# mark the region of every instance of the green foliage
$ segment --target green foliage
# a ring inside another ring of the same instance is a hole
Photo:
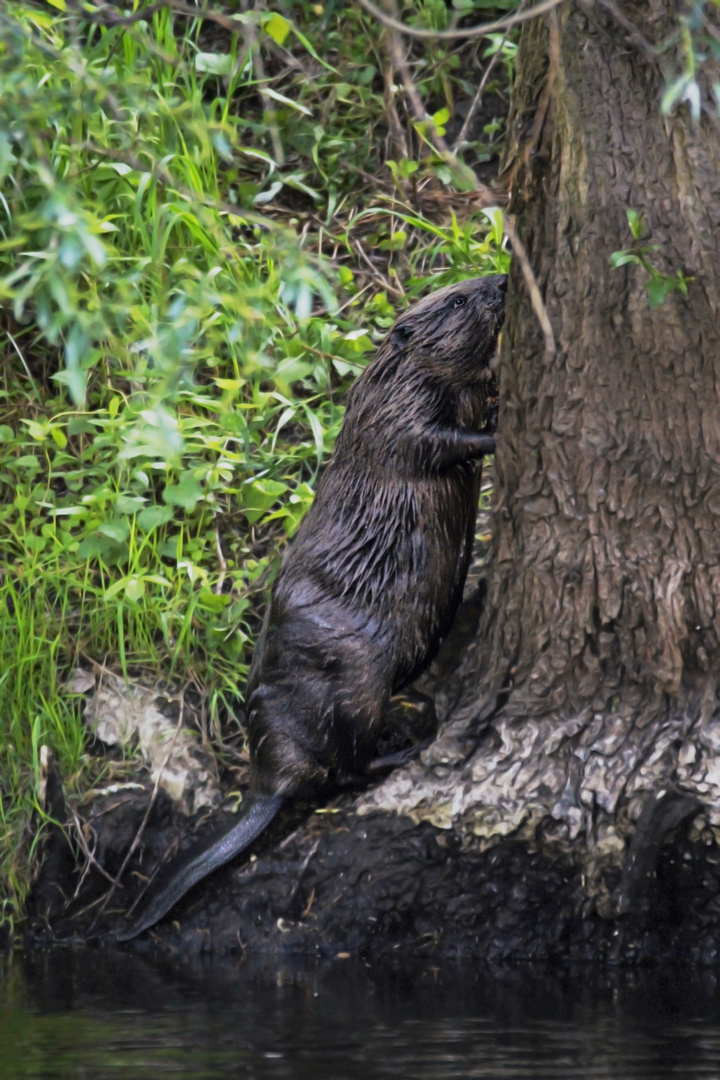
[[[687,296],[687,284],[694,279],[685,276],[678,270],[675,275],[669,276],[660,272],[647,257],[649,253],[659,250],[659,245],[643,245],[639,243],[645,232],[644,222],[635,210],[629,209],[627,213],[628,221],[635,243],[631,249],[625,249],[613,252],[610,260],[611,268],[616,269],[626,265],[639,265],[648,273],[649,279],[646,284],[649,307],[654,308],[659,307],[670,293],[677,290],[684,296]]]
[[[661,112],[667,115],[678,105],[684,103],[688,106],[692,119],[697,123],[702,112],[705,80],[703,68],[707,60],[713,61],[717,79],[717,68],[720,61],[720,40],[717,29],[717,16],[718,0],[687,0],[684,4],[678,6],[677,27],[657,48],[658,55],[669,53],[676,57],[661,100]],[[718,111],[720,114],[720,81],[715,81],[711,87]]]
[[[212,24],[175,17],[167,8],[126,26],[90,22],[96,7],[10,0],[0,12],[0,303],[0,699],[4,724],[0,735],[0,895],[20,901],[27,885],[29,844],[22,841],[36,803],[38,747],[46,742],[57,752],[68,791],[83,790],[90,772],[78,700],[62,688],[77,659],[104,661],[130,675],[161,673],[202,693],[213,732],[233,730],[235,702],[247,669],[264,597],[287,541],[312,501],[317,475],[341,424],[343,393],[409,295],[465,276],[507,269],[500,215],[489,211],[459,221],[452,208],[467,163],[450,170],[407,125],[412,157],[385,169],[382,84],[376,27],[355,5],[339,6],[331,21],[307,3],[234,15],[239,34],[212,34]],[[445,129],[475,86],[460,74],[459,54],[434,44],[414,62],[435,126]],[[419,210],[412,184],[433,185],[440,210],[433,216]],[[444,4],[418,3],[412,13],[426,25],[448,15]],[[488,150],[473,144],[474,162]]]

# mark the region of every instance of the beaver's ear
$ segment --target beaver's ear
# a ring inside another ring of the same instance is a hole
[[[405,344],[413,336],[413,331],[411,327],[401,324],[393,328],[393,337],[401,344]]]

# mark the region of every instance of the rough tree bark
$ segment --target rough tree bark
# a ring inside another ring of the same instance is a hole
[[[314,817],[253,862],[218,877],[212,901],[189,902],[182,924],[201,948],[263,943],[278,948],[367,947],[379,938],[507,956],[692,956],[713,960],[720,954],[720,870],[715,830],[720,824],[720,125],[710,102],[696,126],[683,107],[668,119],[658,106],[672,50],[655,56],[646,41],[662,42],[676,23],[670,0],[636,0],[618,20],[614,5],[569,4],[523,27],[504,166],[512,187],[511,207],[544,296],[558,347],[548,356],[517,267],[513,267],[503,347],[494,548],[486,612],[454,684],[457,698],[438,741],[415,763],[332,816]],[[641,266],[610,269],[611,253],[631,245],[626,209],[643,214],[658,269],[692,277],[686,298],[675,292],[652,311]]]
[[[548,357],[515,269],[503,345],[495,547],[486,617],[464,672],[465,694],[448,732],[469,734],[479,742],[447,789],[447,803],[482,838],[511,833],[532,838],[543,821],[545,839],[584,859],[591,883],[601,893],[602,864],[621,861],[640,814],[653,833],[678,823],[683,792],[687,809],[701,802],[711,823],[720,825],[720,719],[718,701],[720,646],[720,124],[711,97],[697,126],[682,108],[670,119],[659,114],[664,67],[673,57],[658,58],[602,8],[565,6],[523,32],[504,166],[513,184],[512,204],[556,333],[556,354]],[[648,306],[647,273],[638,266],[610,269],[611,253],[629,246],[628,207],[643,215],[658,269],[692,276],[687,298],[675,291],[658,310]],[[626,13],[659,43],[672,30],[671,6],[658,0],[638,0]],[[603,910],[627,907],[628,896],[598,897]],[[417,785],[404,801],[408,807],[425,794]],[[651,807],[667,793],[653,817]]]

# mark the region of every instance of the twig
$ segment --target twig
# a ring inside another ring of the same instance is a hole
[[[133,841],[114,880],[110,889],[106,895],[104,901],[93,922],[91,930],[106,909],[116,889],[120,885],[123,874],[142,837],[150,815],[155,803],[163,773],[173,752],[176,740],[180,730],[184,716],[184,689],[179,693],[179,701],[180,705],[178,721],[170,745],[158,772],[154,787],[144,815]]]
[[[384,86],[383,96],[391,153],[385,157],[398,157],[402,160],[409,158],[409,151],[405,131],[400,119],[397,109],[394,96],[394,66],[391,57],[386,57],[382,67],[383,82]]]
[[[627,17],[614,0],[597,0],[599,6],[606,10],[611,16],[628,34],[628,38],[644,55],[647,60],[654,61],[661,55],[661,50],[657,49],[639,30],[631,20]]]
[[[250,23],[245,26],[245,35],[252,58],[252,62],[258,78],[258,88],[266,117],[276,163],[281,168],[285,163],[285,156],[277,121],[277,111],[272,99],[263,88],[263,84],[267,81],[264,65],[261,54],[255,25]]]
[[[90,849],[84,834],[82,821],[74,808],[70,808],[70,813],[72,817],[76,832],[78,843],[82,852],[86,859],[86,863],[75,891],[73,899],[77,897],[87,874],[90,865],[92,865],[113,885],[114,879],[102,866],[97,860]]]
[[[519,262],[530,298],[531,304],[544,336],[546,357],[554,355],[556,347],[552,325],[524,245],[521,240],[510,217],[503,212],[503,226]],[[399,35],[393,31],[388,35],[394,61],[400,73],[414,112],[418,121],[426,125],[432,141],[439,154],[452,166],[456,164],[455,159],[444,140],[437,132],[431,119],[429,119],[419,94],[411,78]],[[481,195],[490,197],[487,205],[498,202],[493,193],[475,178],[475,188]]]
[[[507,33],[505,33],[497,49],[491,58],[482,77],[461,129],[452,147],[452,151],[455,156],[459,148],[465,140],[472,120],[478,108],[491,73],[501,55],[507,39]],[[524,7],[525,0],[521,0],[519,11]]]
[[[457,154],[458,148],[464,143],[471,123],[478,108],[491,73],[497,61],[501,54],[502,48],[507,39],[504,36],[499,47],[490,60],[478,86],[474,97],[460,131],[454,142],[452,149],[453,154]]]
[[[544,336],[546,358],[554,355],[556,348],[554,334],[547,310],[542,297],[537,280],[529,260],[527,251],[510,217],[503,213],[503,226],[512,246],[513,254],[517,256],[529,294],[532,307]]]
[[[6,335],[16,352],[26,373],[37,399],[40,399],[40,396],[37,385],[33,377],[23,354],[10,332],[6,330]]]
[[[137,906],[143,898],[154,881],[161,868],[169,858],[173,856],[177,850],[179,841],[176,839],[165,852],[163,858],[150,876],[130,907],[125,913],[126,917],[131,917]]]
[[[409,26],[398,19],[385,13],[370,0],[359,0],[360,5],[370,14],[385,26],[410,37],[435,41],[440,40],[470,39],[482,37],[499,30],[505,30],[550,11],[558,6],[566,0],[544,0],[531,9],[488,23],[477,26],[444,31],[422,29]]]
[[[287,902],[292,903],[297,895],[305,872],[310,862],[316,853],[323,837],[319,837],[311,847],[298,872],[295,877],[295,881]]]
[[[388,281],[371,260],[360,244],[357,240],[354,246],[356,251],[366,263],[371,271],[375,280],[379,280],[385,289],[390,292],[399,297],[404,295],[400,290],[388,282]]]
[[[214,590],[216,595],[222,594],[222,589],[228,568],[222,549],[220,540],[219,529],[215,528],[215,546],[221,572],[217,583]]]
[[[86,22],[95,23],[109,27],[118,26],[128,26],[141,22],[148,22],[157,12],[168,8],[175,13],[189,18],[212,21],[229,31],[237,33],[246,33],[248,26],[216,10],[196,8],[179,0],[156,0],[158,1],[130,15],[120,15],[116,8],[106,5],[99,5],[94,11],[85,9],[76,2],[70,3],[70,9]]]
[[[388,36],[392,60],[395,66],[399,72],[417,122],[424,126],[438,154],[454,168],[457,164],[456,160],[444,139],[437,132],[434,124],[428,114],[412,79],[404,53],[402,40],[399,34],[393,31]],[[497,197],[490,189],[483,185],[475,177],[475,190],[482,196],[488,199],[487,205],[497,204]]]
[[[77,921],[84,915],[102,902],[104,896],[99,896],[84,907],[73,913],[73,919]]]

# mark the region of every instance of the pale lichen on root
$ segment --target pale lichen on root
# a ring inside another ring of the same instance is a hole
[[[610,914],[619,901],[606,884],[609,876],[626,871],[633,842],[656,846],[664,838],[655,834],[677,826],[674,815],[657,815],[652,831],[640,841],[635,839],[642,814],[672,794],[679,818],[699,816],[706,827],[720,834],[720,725],[717,719],[689,724],[686,716],[668,717],[660,732],[619,712],[605,715],[590,712],[563,720],[554,716],[522,723],[501,715],[475,740],[466,719],[452,722],[416,764],[396,773],[361,798],[357,809],[360,816],[379,811],[407,816],[416,823],[426,822],[438,829],[452,830],[482,851],[510,838],[572,863],[582,871],[588,896],[593,898],[600,914]]]

